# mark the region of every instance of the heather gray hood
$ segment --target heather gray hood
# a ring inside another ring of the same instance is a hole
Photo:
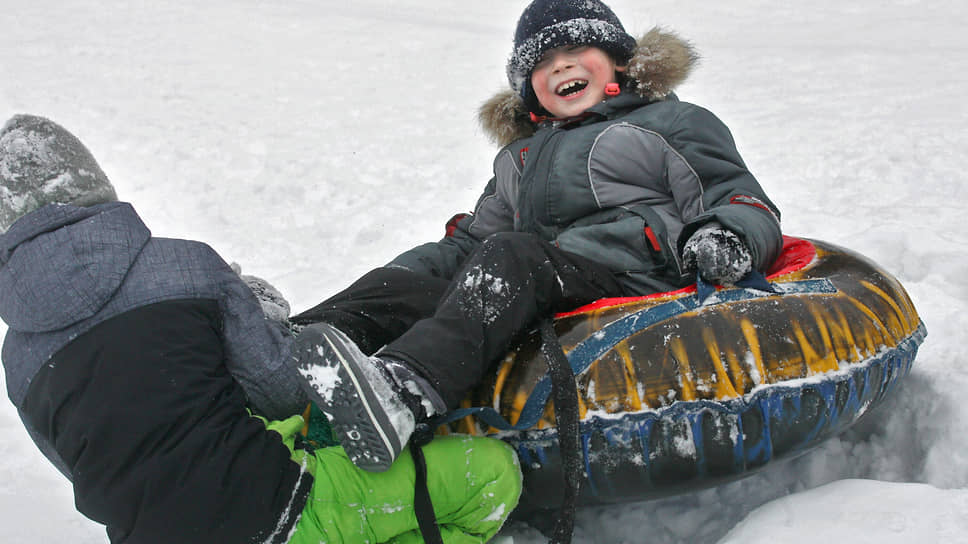
[[[129,204],[120,201],[88,207],[80,207],[54,204],[38,209],[15,222],[6,233],[0,236],[0,317],[13,330],[30,333],[53,331],[62,329],[96,314],[119,288],[129,269],[150,237],[150,232]]]

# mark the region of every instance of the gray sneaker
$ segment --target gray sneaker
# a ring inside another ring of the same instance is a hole
[[[390,468],[415,429],[415,415],[400,396],[391,377],[387,375],[380,360],[363,354],[352,340],[335,328],[323,322],[306,326],[296,338],[296,352],[297,370],[305,380],[304,387],[311,398],[328,417],[349,459],[361,469],[371,472],[381,472]]]

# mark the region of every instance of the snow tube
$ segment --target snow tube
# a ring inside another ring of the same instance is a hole
[[[716,485],[748,475],[774,461],[795,456],[848,428],[892,392],[909,371],[926,331],[901,283],[871,261],[851,251],[822,242],[786,237],[782,255],[767,277],[778,293],[723,287],[701,302],[695,287],[638,298],[603,300],[555,318],[555,330],[577,378],[584,473],[578,504],[599,504],[652,499]],[[525,487],[518,513],[559,507],[563,475],[546,363],[540,352],[540,338],[533,334],[510,352],[495,374],[471,395],[467,404],[492,407],[512,424],[536,421],[524,430],[500,431],[472,415],[456,423],[458,432],[495,435],[514,446],[522,463]]]

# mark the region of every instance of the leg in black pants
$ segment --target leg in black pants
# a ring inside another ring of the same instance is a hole
[[[563,251],[534,235],[523,233],[500,233],[487,238],[477,250],[471,254],[439,303],[433,316],[418,321],[397,339],[391,342],[380,354],[400,359],[409,363],[434,386],[449,408],[455,408],[468,392],[479,383],[488,369],[506,353],[514,339],[542,318],[583,305],[604,297],[623,295],[622,289],[609,270],[585,257]]]
[[[433,315],[439,301],[450,285],[450,281],[442,278],[418,274],[407,270],[395,268],[377,268],[363,276],[348,288],[318,305],[291,318],[292,324],[303,325],[325,322],[340,330],[356,343],[364,353],[371,354],[402,335],[419,320]]]
[[[387,470],[409,439],[418,419],[454,408],[510,346],[514,339],[542,318],[604,297],[624,294],[610,271],[588,259],[559,249],[533,235],[521,233],[500,233],[487,238],[467,259],[458,275],[451,282],[395,269],[379,269],[367,275],[344,292],[293,319],[308,326],[296,337],[297,369],[306,380],[310,396],[328,416],[348,456],[357,466],[370,471]]]

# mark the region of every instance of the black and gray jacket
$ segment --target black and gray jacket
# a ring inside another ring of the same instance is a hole
[[[779,213],[745,165],[726,126],[710,112],[698,106],[679,101],[671,90],[687,76],[697,58],[690,45],[672,34],[655,29],[640,39],[621,92],[573,119],[532,120],[519,97],[510,91],[497,95],[481,109],[482,124],[493,139],[503,145],[494,162],[494,174],[472,214],[459,221],[451,235],[437,243],[422,245],[397,257],[391,265],[451,278],[465,257],[484,238],[499,231],[532,232],[564,249],[593,259],[610,268],[630,295],[665,291],[694,281],[683,273],[679,255],[686,240],[699,226],[715,220],[741,237],[752,253],[755,268],[765,270],[782,248]]]
[[[287,362],[291,338],[263,315],[258,301],[237,274],[207,245],[192,241],[154,238],[128,203],[111,203],[85,208],[51,204],[23,217],[0,237],[0,316],[9,326],[1,351],[9,396],[38,447],[73,483],[77,510],[106,526],[112,542],[284,542],[302,509],[313,478],[296,465],[277,434],[268,432],[260,421],[249,416],[248,407],[273,419],[298,414],[307,403]]]

